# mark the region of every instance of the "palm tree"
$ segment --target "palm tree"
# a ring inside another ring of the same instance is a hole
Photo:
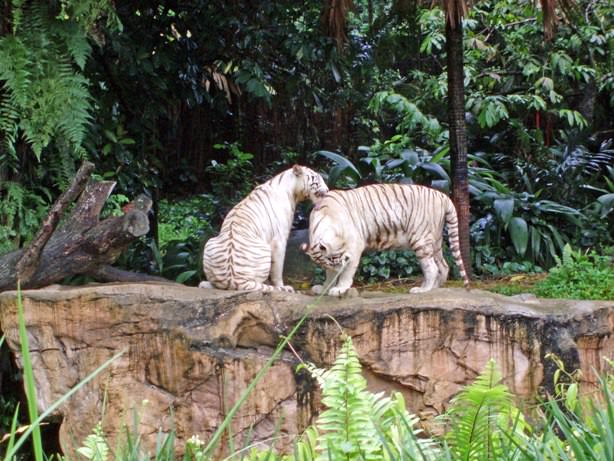
[[[462,18],[466,15],[467,7],[463,0],[446,0],[444,4],[446,11],[446,43],[448,90],[448,107],[449,141],[452,164],[452,197],[458,211],[460,245],[461,253],[465,268],[469,274],[471,269],[469,227],[470,210],[468,180],[467,143],[465,125],[464,67],[463,50],[463,31]]]
[[[470,236],[469,229],[470,211],[468,181],[467,147],[465,123],[464,72],[463,29],[462,19],[467,15],[468,6],[465,0],[442,0],[446,18],[446,44],[448,87],[448,107],[449,141],[452,164],[452,198],[457,208],[459,224],[459,233],[461,252],[466,270],[470,272],[471,268],[470,259]],[[555,12],[556,0],[540,0],[543,13],[545,39],[551,39],[555,27],[556,17]],[[566,10],[570,10],[572,6],[572,0],[559,0],[560,5]]]

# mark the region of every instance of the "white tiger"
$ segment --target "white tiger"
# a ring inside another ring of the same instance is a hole
[[[229,212],[222,225],[219,235],[207,241],[203,253],[203,269],[208,282],[201,282],[200,287],[233,290],[266,291],[278,290],[283,291],[293,291],[291,286],[284,285],[282,276],[286,245],[293,219],[296,204],[309,198],[313,202],[327,193],[328,189],[322,177],[314,171],[304,166],[294,165],[256,188]],[[265,283],[269,278],[273,285]]]
[[[381,250],[395,248],[408,248],[415,251],[424,275],[422,286],[411,288],[410,293],[424,292],[440,286],[447,280],[449,269],[442,252],[444,222],[447,226],[451,251],[466,287],[470,284],[461,258],[458,234],[458,221],[455,207],[449,197],[443,193],[423,186],[391,184],[377,184],[344,191],[338,190],[329,192],[313,209],[310,216],[309,245],[303,243],[302,248],[317,264],[326,267],[327,277],[325,287],[332,281],[337,271],[342,270],[335,285],[329,291],[329,295],[341,295],[350,289],[364,249]],[[313,293],[320,294],[324,288],[321,284],[311,288]]]

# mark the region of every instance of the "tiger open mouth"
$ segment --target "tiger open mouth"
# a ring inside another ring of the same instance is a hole
[[[334,255],[321,257],[316,259],[317,263],[327,268],[332,269],[337,269],[345,265],[350,259],[349,255],[343,253],[339,253]]]

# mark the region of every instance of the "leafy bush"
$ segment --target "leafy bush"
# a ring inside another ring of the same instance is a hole
[[[578,250],[572,250],[570,246],[566,245],[563,252],[562,259],[557,259],[557,265],[551,269],[547,278],[535,286],[535,293],[539,296],[553,298],[591,299],[614,300],[614,267],[610,258],[605,256],[600,256],[593,251],[585,252]]]
[[[41,221],[45,215],[49,204],[45,196],[39,195],[32,190],[27,189],[17,182],[6,181],[0,183],[0,255],[19,248],[26,241],[32,238],[38,229]]]
[[[159,247],[164,250],[171,241],[185,241],[193,239],[201,240],[213,234],[212,220],[216,212],[216,201],[211,195],[203,194],[192,198],[176,201],[170,201],[166,199],[161,200],[159,204],[158,231]]]
[[[404,278],[421,273],[417,259],[413,251],[407,250],[391,250],[387,251],[368,253],[362,256],[359,269],[355,279],[370,283],[393,278]]]
[[[253,155],[242,151],[237,143],[214,144],[215,149],[228,151],[229,157],[224,164],[213,160],[206,171],[211,176],[211,187],[213,195],[219,198],[221,206],[229,209],[250,192],[254,185],[253,163],[252,163]]]

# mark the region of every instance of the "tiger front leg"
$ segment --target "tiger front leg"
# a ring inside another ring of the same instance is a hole
[[[326,279],[324,283],[320,285],[315,285],[311,287],[311,293],[315,295],[319,295],[323,293],[327,287],[330,287],[337,273],[337,271],[330,269],[326,269]]]
[[[286,241],[280,242],[276,242],[274,241],[271,246],[272,257],[271,261],[270,278],[271,281],[276,290],[288,292],[294,292],[294,288],[289,285],[284,285],[283,280],[283,268],[285,256]]]
[[[350,290],[352,286],[354,276],[359,264],[362,251],[346,256],[345,264],[335,286],[329,289],[328,295],[333,296],[341,296]]]

